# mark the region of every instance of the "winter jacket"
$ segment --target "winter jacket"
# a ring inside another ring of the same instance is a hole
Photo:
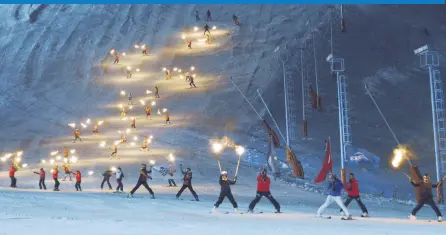
[[[123,177],[124,179],[124,173],[120,170],[119,169],[116,173],[116,179],[118,180],[122,180]]]
[[[192,172],[190,171],[186,172],[185,173],[183,179],[183,184],[186,185],[191,185],[192,181]]]
[[[350,179],[348,183],[346,184],[345,189],[348,193],[348,196],[351,197],[355,197],[359,196],[359,185],[357,180],[355,179]]]
[[[342,183],[339,179],[335,179],[334,182],[331,182],[329,183],[327,188],[329,192],[329,195],[334,196],[340,196],[343,188],[343,184]]]
[[[46,175],[45,171],[43,170],[41,170],[39,174],[39,176],[40,180],[44,180]]]
[[[11,166],[9,170],[9,175],[10,177],[14,177],[15,175],[15,173],[17,170],[15,166]]]
[[[220,176],[219,183],[221,186],[221,193],[231,193],[230,185],[234,185],[236,183],[235,179],[234,181],[228,180],[230,179],[224,180],[223,181],[222,176]]]
[[[66,165],[63,165],[64,171],[66,172],[70,172],[70,168]]]
[[[152,178],[148,175],[152,172],[150,168],[150,170],[145,169],[141,169],[140,171],[140,175],[138,181],[141,182],[146,182],[149,177],[150,179]]]
[[[75,175],[76,178],[76,182],[81,182],[81,173],[77,171],[78,172],[70,172],[74,175]]]
[[[169,166],[168,173],[171,177],[173,177],[175,173],[176,172],[174,167],[173,166]]]
[[[420,187],[420,195],[421,199],[433,199],[432,188],[436,188],[444,182],[442,181],[441,181],[435,184],[429,183],[420,182],[418,183],[414,183],[412,180],[411,183],[414,187]]]
[[[58,179],[58,170],[56,167],[54,170],[53,168],[53,174],[52,172],[53,179]]]
[[[270,192],[270,178],[267,176],[262,176],[262,174],[259,174],[257,178],[257,191],[260,192]]]
[[[107,170],[102,174],[104,179],[106,180],[110,179],[112,172],[109,170]]]

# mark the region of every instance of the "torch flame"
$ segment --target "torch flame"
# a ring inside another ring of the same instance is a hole
[[[406,149],[402,148],[403,147],[399,147],[393,150],[393,155],[394,155],[393,159],[391,163],[394,168],[398,168],[402,162],[404,158],[407,153]]]

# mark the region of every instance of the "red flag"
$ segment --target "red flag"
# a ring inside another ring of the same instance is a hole
[[[328,173],[332,171],[332,166],[333,166],[332,162],[331,149],[331,142],[329,137],[327,142],[326,140],[325,160],[324,158],[324,161],[322,167],[316,179],[315,178],[315,183],[319,183],[325,180],[326,177]]]
[[[266,121],[267,120],[263,120],[264,127],[265,127],[269,135],[272,135],[273,143],[275,148],[279,148],[280,146],[280,142],[278,137],[276,133],[274,132]]]

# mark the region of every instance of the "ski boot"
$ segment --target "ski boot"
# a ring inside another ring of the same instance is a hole
[[[243,214],[238,208],[234,208],[235,213],[242,214]]]
[[[217,207],[214,206],[212,210],[211,209],[210,213],[214,213],[217,212]]]
[[[151,199],[155,199],[155,197],[153,193],[151,196]]]
[[[177,200],[181,200],[180,199],[177,195],[176,198]]]
[[[129,198],[133,198],[133,194],[130,194],[130,193],[126,196]]]
[[[276,214],[283,213],[279,210],[281,209],[278,209],[275,211]]]
[[[369,217],[368,213],[366,212],[365,212],[360,216],[363,217]]]
[[[199,201],[199,198],[197,197],[196,196],[195,201]]]
[[[251,209],[249,209],[248,208],[247,213],[253,213],[255,212]]]
[[[442,222],[443,220],[442,216],[439,216],[438,218],[438,222]]]
[[[416,220],[416,216],[411,214],[410,214],[408,218],[410,219],[408,220]]]

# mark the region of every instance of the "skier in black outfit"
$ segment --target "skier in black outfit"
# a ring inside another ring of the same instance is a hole
[[[205,36],[207,31],[210,35],[209,26],[206,24],[204,27],[204,34]]]
[[[216,211],[219,206],[223,201],[226,196],[230,201],[233,206],[234,210],[238,213],[239,213],[238,206],[233,196],[230,187],[230,185],[236,184],[237,176],[235,176],[233,181],[232,181],[227,178],[227,174],[229,174],[225,171],[222,171],[220,176],[219,183],[221,186],[221,191],[217,201],[214,205],[214,207],[211,212],[211,213]]]
[[[115,172],[114,174],[116,175],[116,179],[118,184],[116,190],[116,192],[119,192],[119,189],[122,193],[123,191],[123,182],[122,182],[124,177],[124,173],[122,171],[121,167],[119,167],[118,166],[116,174]]]
[[[212,21],[211,13],[209,9],[207,12],[207,21]]]
[[[159,90],[157,86],[155,86],[155,98],[160,98],[159,94]]]
[[[176,195],[176,197],[178,200],[184,190],[187,188],[188,188],[194,197],[196,201],[199,201],[198,195],[196,193],[193,189],[192,184],[192,173],[190,168],[187,168],[186,171],[183,170],[182,165],[180,165],[181,171],[184,176],[183,179],[183,185]]]
[[[109,187],[109,190],[112,190],[112,187],[110,183],[110,178],[112,174],[112,171],[109,169],[108,169],[102,174],[103,176],[103,180],[101,184],[101,189],[103,189],[104,184],[106,181]]]
[[[195,13],[196,21],[199,21],[200,20],[199,15],[199,13],[197,9],[196,11],[196,15]]]
[[[194,82],[194,77],[193,76],[189,76],[189,84],[191,88],[194,87],[192,88],[196,88],[196,86]]]
[[[411,178],[409,179],[411,183],[414,187],[420,187],[420,200],[415,208],[414,208],[409,217],[409,219],[416,219],[415,214],[425,205],[423,204],[428,204],[435,212],[438,218],[438,222],[441,222],[443,220],[442,215],[439,209],[433,199],[432,190],[432,188],[436,188],[440,186],[444,181],[446,177],[446,175],[440,182],[433,184],[430,181],[430,177],[427,173],[423,177],[423,181],[418,183],[415,183]]]
[[[142,164],[141,166],[140,175],[138,181],[138,182],[134,188],[133,188],[128,196],[129,197],[133,197],[134,192],[142,185],[148,190],[151,195],[151,199],[155,199],[154,194],[152,190],[149,186],[147,182],[148,179],[152,179],[153,178],[148,175],[152,172],[151,169],[147,170],[146,168],[146,164]]]

